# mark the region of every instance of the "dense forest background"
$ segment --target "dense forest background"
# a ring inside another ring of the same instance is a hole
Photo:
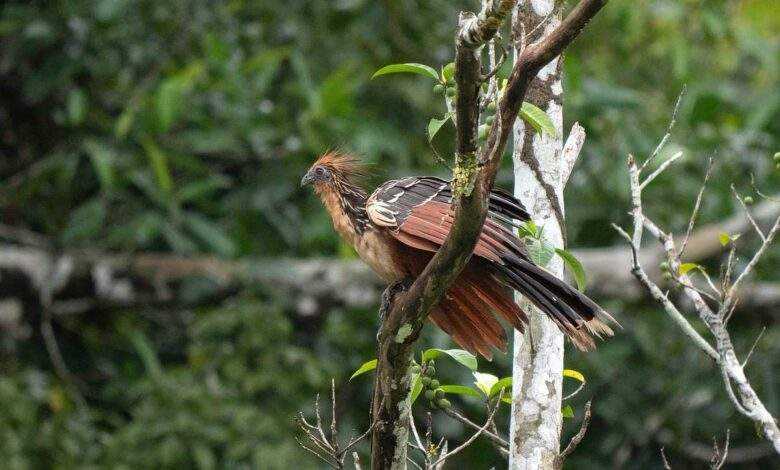
[[[319,463],[296,445],[293,417],[299,409],[310,414],[314,397],[335,379],[343,435],[367,427],[371,380],[367,375],[348,382],[350,374],[373,354],[378,302],[374,285],[353,285],[350,292],[330,292],[332,278],[351,274],[355,254],[338,240],[317,200],[297,184],[306,168],[320,152],[337,146],[364,155],[376,171],[375,183],[401,174],[447,174],[430,150],[425,132],[428,120],[445,112],[429,80],[412,75],[369,79],[375,70],[391,62],[419,62],[438,66],[450,61],[458,9],[476,7],[476,2],[435,0],[233,1],[180,0],[12,1],[0,5],[0,457],[3,468],[318,468]],[[621,246],[609,223],[629,220],[625,155],[648,156],[666,130],[676,98],[686,87],[669,151],[684,150],[684,160],[649,188],[644,208],[665,226],[684,231],[709,155],[717,162],[701,212],[701,223],[719,222],[739,212],[728,185],[752,195],[751,181],[769,195],[777,192],[780,175],[772,156],[780,147],[780,16],[773,0],[629,1],[612,0],[565,56],[565,129],[578,120],[589,134],[565,198],[570,248]],[[570,468],[661,468],[659,449],[663,446],[674,468],[705,467],[713,439],[730,429],[733,467],[768,468],[779,461],[749,422],[735,411],[711,362],[678,331],[648,297],[599,296],[624,327],[594,353],[567,352],[566,367],[582,371],[589,383],[572,402],[576,417],[565,421],[565,438],[577,431],[583,403],[592,398],[595,413],[589,434],[568,463]],[[743,358],[764,326],[747,371],[769,410],[780,414],[780,300],[739,307],[729,325]],[[463,469],[505,465],[486,442],[479,442],[459,456]],[[779,283],[780,250],[773,249],[758,268],[757,278],[769,287]],[[456,422],[437,414],[435,431],[457,441],[467,432]],[[453,383],[470,383],[468,372],[442,360],[439,374]],[[479,367],[500,376],[510,375],[507,355]],[[452,346],[448,338],[428,327],[423,346]],[[452,400],[476,419],[485,411],[469,397]],[[444,156],[450,151],[446,130],[434,142]],[[498,185],[511,190],[511,170],[499,174]],[[717,252],[703,264],[715,270],[725,252]],[[741,238],[740,249],[749,254],[757,240]],[[315,265],[320,275],[305,272],[294,267]]]

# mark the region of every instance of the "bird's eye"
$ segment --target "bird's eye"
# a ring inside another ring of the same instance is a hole
[[[325,171],[324,168],[320,167],[318,167],[315,171],[317,175],[321,176],[324,175]]]

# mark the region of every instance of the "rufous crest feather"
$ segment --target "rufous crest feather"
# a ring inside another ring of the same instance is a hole
[[[317,160],[312,166],[322,165],[327,167],[332,171],[344,178],[351,179],[365,177],[368,173],[368,165],[358,157],[338,150],[332,150],[326,152],[321,156]]]

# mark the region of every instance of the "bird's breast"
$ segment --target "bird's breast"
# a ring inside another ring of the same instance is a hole
[[[412,274],[409,270],[404,261],[404,255],[401,251],[396,240],[389,235],[380,230],[375,229],[364,232],[364,234],[356,239],[354,246],[361,259],[369,265],[377,275],[385,281],[391,283],[399,281]]]

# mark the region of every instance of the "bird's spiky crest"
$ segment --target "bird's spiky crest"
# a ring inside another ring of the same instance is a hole
[[[358,157],[338,150],[332,150],[325,153],[317,159],[313,166],[321,165],[326,166],[339,176],[350,181],[354,181],[367,176],[367,164]]]

